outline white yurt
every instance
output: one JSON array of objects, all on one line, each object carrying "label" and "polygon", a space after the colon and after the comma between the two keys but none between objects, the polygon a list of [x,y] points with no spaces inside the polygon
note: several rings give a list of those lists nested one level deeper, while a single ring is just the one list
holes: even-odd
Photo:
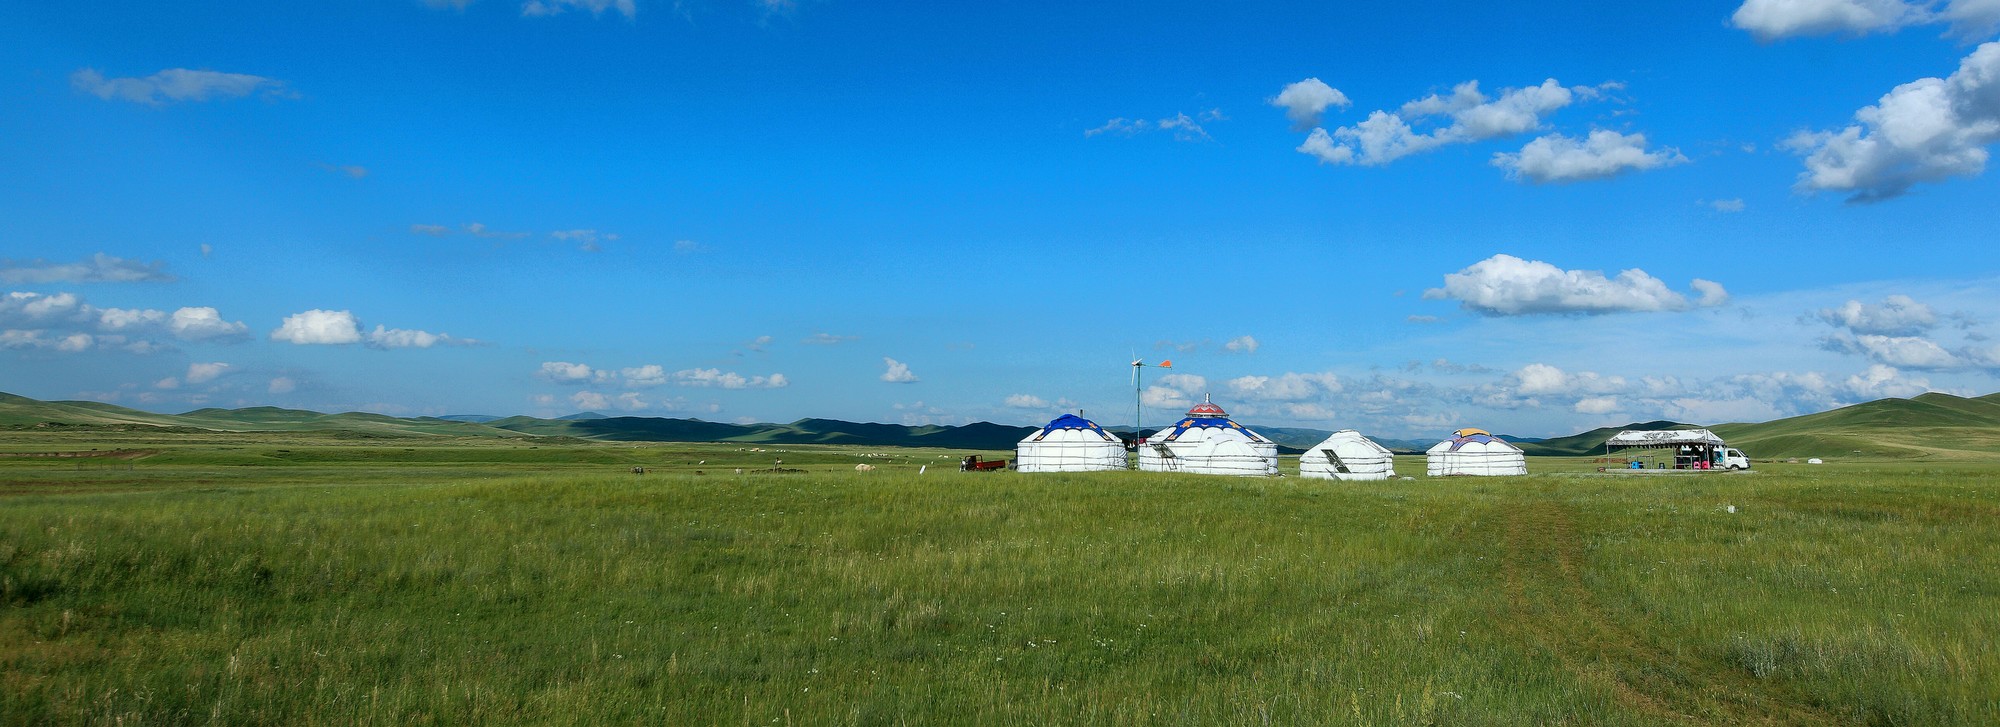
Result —
[{"label": "white yurt", "polygon": [[1276,445],[1262,436],[1232,421],[1221,407],[1207,401],[1189,410],[1185,419],[1156,433],[1139,449],[1138,468],[1144,471],[1243,476],[1266,476],[1278,474]]},{"label": "white yurt", "polygon": [[1127,452],[1120,438],[1105,431],[1095,423],[1074,414],[1065,414],[1048,423],[1045,427],[1028,435],[1017,444],[1016,470],[1023,473],[1128,470]]},{"label": "white yurt", "polygon": [[1390,451],[1354,430],[1340,430],[1302,454],[1300,458],[1300,473],[1301,477],[1343,480],[1381,480],[1394,478],[1393,456]]},{"label": "white yurt", "polygon": [[1427,474],[1432,477],[1461,475],[1478,476],[1506,476],[1527,474],[1524,454],[1519,448],[1480,429],[1468,428],[1455,431],[1454,436],[1435,445],[1428,450]]}]

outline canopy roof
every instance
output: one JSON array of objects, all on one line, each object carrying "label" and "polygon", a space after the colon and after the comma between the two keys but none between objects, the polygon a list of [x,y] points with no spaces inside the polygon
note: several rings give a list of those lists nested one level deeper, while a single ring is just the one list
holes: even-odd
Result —
[{"label": "canopy roof", "polygon": [[1686,444],[1702,444],[1720,446],[1725,443],[1720,437],[1705,429],[1644,431],[1622,431],[1607,440],[1607,446],[1618,447],[1668,447]]},{"label": "canopy roof", "polygon": [[1106,432],[1098,424],[1074,414],[1063,414],[1050,422],[1038,432],[1031,435],[1026,441],[1041,441],[1053,432],[1066,431],[1086,432],[1106,441],[1117,442],[1117,438]]}]

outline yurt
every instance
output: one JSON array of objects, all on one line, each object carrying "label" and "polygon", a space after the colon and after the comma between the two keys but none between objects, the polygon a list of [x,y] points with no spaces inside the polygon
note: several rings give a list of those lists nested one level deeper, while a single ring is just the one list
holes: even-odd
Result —
[{"label": "yurt", "polygon": [[1340,430],[1300,456],[1300,473],[1301,477],[1341,480],[1382,480],[1394,477],[1393,456],[1390,451],[1354,430]]},{"label": "yurt", "polygon": [[1427,474],[1434,477],[1459,475],[1482,476],[1527,475],[1524,453],[1519,448],[1480,429],[1468,428],[1455,431],[1453,438],[1442,441],[1428,450]]},{"label": "yurt", "polygon": [[1155,433],[1139,450],[1138,467],[1144,471],[1243,476],[1266,476],[1278,474],[1276,444],[1231,420],[1222,408],[1206,400],[1188,411],[1186,418],[1172,426]]},{"label": "yurt", "polygon": [[1025,473],[1124,470],[1128,468],[1127,453],[1121,440],[1087,419],[1071,414],[1064,414],[1021,440],[1017,445],[1016,471]]}]

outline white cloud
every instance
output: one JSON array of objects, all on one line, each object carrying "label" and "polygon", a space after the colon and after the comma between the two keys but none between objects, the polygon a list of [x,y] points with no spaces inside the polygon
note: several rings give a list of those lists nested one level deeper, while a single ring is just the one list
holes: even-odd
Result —
[{"label": "white cloud", "polygon": [[558,15],[568,8],[579,8],[589,10],[593,16],[599,16],[608,10],[615,10],[629,20],[636,16],[636,7],[635,0],[528,0],[522,4],[522,15],[530,17]]},{"label": "white cloud", "polygon": [[364,179],[370,171],[366,168],[358,165],[341,165],[325,164],[324,163],[317,165],[326,170],[338,173],[343,174],[353,179]]},{"label": "white cloud", "polygon": [[527,237],[532,233],[522,231],[509,231],[495,230],[482,223],[474,222],[466,224],[463,228],[466,233],[482,238],[519,239]]},{"label": "white cloud", "polygon": [[1963,59],[1958,70],[1946,79],[1924,78],[1897,86],[1872,105],[1855,112],[1856,123],[1838,131],[1800,132],[1784,142],[1784,147],[1805,157],[1804,169],[1794,186],[1802,192],[1829,191],[1850,192],[1849,202],[1873,202],[1900,196],[1915,184],[1981,174],[1989,155],[1985,147],[2000,139],[2000,42],[1987,42]]},{"label": "white cloud", "polygon": [[1731,17],[1732,25],[1755,34],[1761,41],[1770,41],[1799,36],[1840,34],[1856,36],[1879,32],[1892,32],[1903,27],[1944,22],[1949,25],[1948,35],[1969,41],[1989,37],[2000,28],[2000,0],[1956,0],[1909,2],[1905,0],[1746,0]]},{"label": "white cloud", "polygon": [[1029,394],[1015,394],[1005,397],[1004,405],[1011,408],[1034,409],[1046,409],[1049,405],[1047,401],[1037,396]]},{"label": "white cloud", "polygon": [[1917,336],[1889,336],[1869,334],[1830,336],[1822,341],[1823,347],[1830,351],[1864,356],[1882,364],[1895,367],[1918,369],[1949,369],[1967,366],[1969,362],[1929,339]]},{"label": "white cloud", "polygon": [[[1449,96],[1433,95],[1406,103],[1396,112],[1377,110],[1359,123],[1329,132],[1317,127],[1297,150],[1330,164],[1383,165],[1409,155],[1426,152],[1448,144],[1467,143],[1522,134],[1541,128],[1544,118],[1571,104],[1577,97],[1596,98],[1618,85],[1610,84],[1594,87],[1564,87],[1551,78],[1536,86],[1503,89],[1498,99],[1485,96],[1476,80],[1457,85]],[[1431,130],[1418,131],[1419,124]]]},{"label": "white cloud", "polygon": [[1225,349],[1232,352],[1239,352],[1253,354],[1260,348],[1260,343],[1253,337],[1248,335],[1244,335],[1229,341],[1224,344]]},{"label": "white cloud", "polygon": [[596,252],[601,250],[600,241],[617,241],[620,236],[614,233],[605,233],[601,235],[595,229],[578,229],[572,230],[551,232],[550,236],[558,240],[578,243],[581,250],[589,252]]},{"label": "white cloud", "polygon": [[667,383],[667,374],[663,366],[655,364],[650,364],[637,367],[624,368],[619,372],[626,386],[639,388],[660,386]]},{"label": "white cloud", "polygon": [[1537,183],[1560,183],[1611,178],[1628,171],[1641,171],[1684,163],[1688,161],[1676,148],[1666,148],[1648,152],[1644,134],[1625,135],[1614,131],[1599,129],[1591,132],[1586,139],[1578,140],[1559,134],[1550,134],[1531,141],[1517,153],[1495,153],[1491,163],[1508,171],[1509,178]]},{"label": "white cloud", "polygon": [[272,331],[270,335],[271,340],[303,345],[334,345],[356,343],[363,339],[357,320],[350,311],[334,311],[315,309],[285,317],[279,328]]},{"label": "white cloud", "polygon": [[118,100],[151,105],[182,101],[204,101],[214,97],[241,97],[262,91],[266,98],[286,98],[297,96],[288,91],[283,81],[254,75],[176,68],[163,70],[145,78],[107,78],[95,69],[85,68],[74,72],[70,77],[72,87],[105,100]]},{"label": "white cloud", "polygon": [[1342,392],[1342,385],[1336,375],[1331,373],[1287,373],[1275,377],[1251,375],[1228,380],[1225,385],[1233,395],[1249,400],[1292,402],[1314,399],[1329,393]]},{"label": "white cloud", "polygon": [[243,340],[249,338],[249,328],[245,323],[225,321],[214,307],[183,307],[174,312],[167,323],[168,330],[176,337],[190,341],[220,341]]},{"label": "white cloud", "polygon": [[728,389],[763,388],[786,388],[789,384],[788,378],[781,374],[772,374],[768,376],[751,376],[747,377],[737,373],[708,368],[677,371],[674,375],[675,382],[680,386],[709,387]]},{"label": "white cloud", "polygon": [[29,329],[63,325],[76,325],[87,321],[93,317],[95,310],[83,302],[81,298],[72,293],[44,294],[35,292],[15,291],[0,297],[0,327]]},{"label": "white cloud", "polygon": [[706,251],[707,247],[696,241],[687,239],[682,239],[674,241],[673,248],[673,252],[681,254],[688,254]]},{"label": "white cloud", "polygon": [[1724,305],[1731,299],[1730,295],[1720,283],[1700,278],[1696,278],[1690,281],[1690,287],[1700,295],[1694,303],[1698,307],[1714,307]]},{"label": "white cloud", "polygon": [[439,237],[450,235],[453,231],[448,226],[431,224],[412,224],[409,229],[411,233]]},{"label": "white cloud", "polygon": [[[1517,315],[1686,310],[1691,304],[1685,296],[1671,290],[1661,281],[1637,269],[1623,270],[1614,278],[1608,278],[1600,271],[1562,269],[1545,262],[1527,260],[1499,253],[1458,273],[1446,274],[1444,287],[1425,291],[1424,299],[1457,299],[1466,310],[1488,315]],[[1702,280],[1696,287],[1702,305],[1715,305],[1728,299],[1722,285]]]},{"label": "white cloud", "polygon": [[1747,206],[1741,198],[1732,198],[1734,199],[1714,200],[1707,203],[1711,208],[1719,212],[1728,213],[1736,213],[1743,212]]},{"label": "white cloud", "polygon": [[1899,0],[1747,0],[1732,14],[1731,23],[1765,41],[1804,35],[1839,34],[1861,35],[1873,32],[1890,31],[1925,19],[1924,11]]},{"label": "white cloud", "polygon": [[110,308],[100,310],[98,326],[101,330],[114,332],[143,330],[155,328],[164,324],[168,316],[164,311],[145,309],[126,309]]},{"label": "white cloud", "polygon": [[598,373],[586,364],[566,362],[544,362],[538,371],[537,376],[554,382],[567,383],[587,382],[599,379]]},{"label": "white cloud", "polygon": [[54,347],[59,351],[68,352],[77,352],[90,349],[96,342],[95,338],[89,334],[78,332],[63,337],[56,342]]},{"label": "white cloud", "polygon": [[1603,394],[1624,390],[1627,386],[1627,380],[1618,376],[1605,376],[1589,371],[1572,373],[1547,364],[1532,363],[1511,374],[1515,392],[1525,395],[1571,396],[1589,394]]},{"label": "white cloud", "polygon": [[1608,414],[1619,410],[1620,406],[1617,397],[1589,397],[1577,401],[1573,407],[1574,411],[1583,414],[1597,415]]},{"label": "white cloud", "polygon": [[268,393],[275,394],[286,394],[291,393],[296,390],[297,384],[295,380],[288,377],[275,377],[268,382],[267,389]]},{"label": "white cloud", "polygon": [[420,330],[400,329],[390,329],[378,324],[367,336],[366,343],[369,347],[383,349],[412,348],[428,348],[438,345],[475,345],[479,342],[470,339],[455,338],[446,333],[432,333]]},{"label": "white cloud", "polygon": [[571,395],[571,400],[577,408],[587,410],[604,409],[610,407],[610,399],[603,394],[590,391],[578,391]]},{"label": "white cloud", "polygon": [[154,383],[153,388],[163,390],[171,390],[180,388],[180,381],[174,377],[166,377]]},{"label": "white cloud", "polygon": [[1936,327],[1940,319],[1931,308],[1905,295],[1889,295],[1878,305],[1866,305],[1857,300],[1848,300],[1839,307],[1819,309],[1817,317],[1831,325],[1847,329],[1858,334],[1874,334],[1890,336],[1904,336],[1915,335]]},{"label": "white cloud", "polygon": [[1268,100],[1268,104],[1286,109],[1286,115],[1292,122],[1295,131],[1303,131],[1320,125],[1323,111],[1330,107],[1348,108],[1351,103],[1344,93],[1331,87],[1316,77],[1311,77],[1287,85],[1274,97]]},{"label": "white cloud", "polygon": [[820,332],[803,339],[802,343],[813,345],[836,345],[854,340],[858,340],[859,336],[843,335],[836,335]]},{"label": "white cloud", "polygon": [[1212,138],[1201,124],[1226,118],[1219,109],[1209,109],[1192,118],[1183,112],[1155,121],[1115,118],[1108,121],[1102,126],[1086,130],[1083,135],[1088,138],[1106,134],[1130,136],[1151,131],[1169,131],[1177,141],[1206,141]]},{"label": "white cloud", "polygon": [[191,363],[183,378],[189,385],[204,383],[214,380],[228,371],[231,365],[223,362],[212,362],[208,363]]},{"label": "white cloud", "polygon": [[1142,393],[1141,400],[1144,406],[1157,408],[1184,409],[1193,406],[1193,396],[1208,391],[1208,383],[1204,376],[1173,373],[1161,376],[1155,384],[1147,386]]},{"label": "white cloud", "polygon": [[891,383],[913,383],[920,380],[911,370],[909,366],[892,358],[884,357],[886,369],[879,380]]},{"label": "white cloud", "polygon": [[176,278],[164,270],[165,262],[156,261],[149,264],[99,253],[78,263],[53,263],[40,259],[21,261],[0,259],[0,283],[17,284],[130,282],[170,282]]}]

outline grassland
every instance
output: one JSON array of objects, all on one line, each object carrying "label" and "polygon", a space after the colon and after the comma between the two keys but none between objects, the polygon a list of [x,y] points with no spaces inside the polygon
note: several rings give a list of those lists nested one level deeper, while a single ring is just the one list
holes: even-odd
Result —
[{"label": "grassland", "polygon": [[1161,476],[958,474],[953,451],[801,446],[550,444],[527,440],[60,433],[11,433],[0,451],[149,450],[139,458],[0,459],[0,723],[162,724],[662,723],[667,724],[1996,724],[2000,710],[2000,466],[1981,462],[1763,465],[1753,474],[1603,476],[1586,460],[1535,460],[1536,477],[1344,483]]}]

